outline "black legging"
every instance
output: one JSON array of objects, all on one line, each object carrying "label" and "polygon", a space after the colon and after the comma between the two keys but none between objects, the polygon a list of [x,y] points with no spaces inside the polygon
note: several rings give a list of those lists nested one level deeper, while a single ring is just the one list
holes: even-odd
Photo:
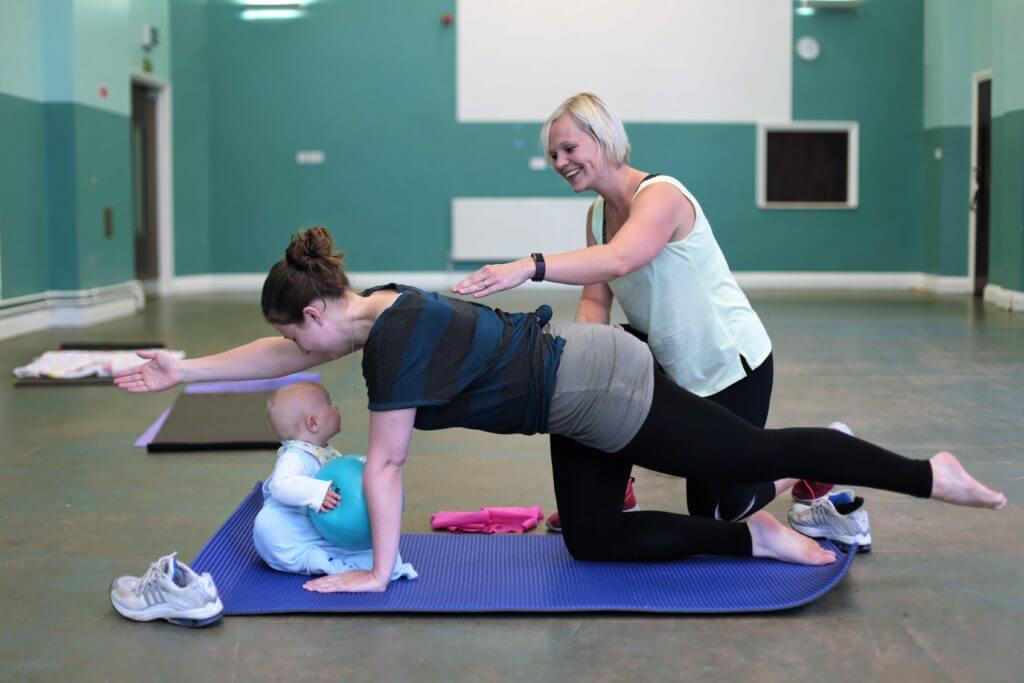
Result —
[{"label": "black legging", "polygon": [[622,451],[606,453],[557,435],[550,437],[555,492],[565,543],[574,557],[586,560],[633,561],[667,561],[697,554],[750,556],[752,549],[747,525],[659,511],[622,512],[622,494],[633,465],[677,476],[750,484],[791,477],[825,481],[840,481],[928,498],[933,483],[929,461],[909,459],[840,432],[822,428],[758,429],[724,408],[679,388],[661,372],[656,370],[652,409],[638,434]]},{"label": "black legging", "polygon": [[[687,507],[691,515],[734,521],[744,518],[761,509],[773,500],[776,494],[774,482],[763,482],[755,484],[741,484],[718,480],[707,480],[700,477],[688,477],[686,481]],[[768,415],[773,382],[773,358],[771,354],[755,369],[751,370],[745,358],[740,357],[746,376],[723,390],[705,398],[719,405],[758,428],[764,428]]]},{"label": "black legging", "polygon": [[[698,477],[688,477],[686,481],[687,507],[690,515],[732,521],[737,521],[760,510],[773,500],[776,494],[774,482],[762,482],[754,484],[740,484],[732,482],[709,480]],[[773,355],[769,355],[757,368],[752,370],[745,357],[739,356],[746,375],[726,388],[705,398],[722,406],[756,427],[763,428],[767,421],[773,384]],[[629,325],[624,325],[623,329],[647,344],[648,336]]]}]

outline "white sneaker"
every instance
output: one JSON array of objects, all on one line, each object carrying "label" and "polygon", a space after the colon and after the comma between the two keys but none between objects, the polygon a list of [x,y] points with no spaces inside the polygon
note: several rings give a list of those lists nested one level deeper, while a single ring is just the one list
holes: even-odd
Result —
[{"label": "white sneaker", "polygon": [[849,426],[842,422],[834,421],[829,426],[829,428],[834,430],[839,431],[849,436],[855,436],[852,430]]},{"label": "white sneaker", "polygon": [[853,498],[853,491],[844,490],[819,499],[808,505],[795,503],[788,513],[789,524],[794,530],[809,537],[829,540],[847,552],[851,546],[858,545],[858,552],[870,552],[872,541],[868,513],[863,508],[863,498]]},{"label": "white sneaker", "polygon": [[[834,484],[825,483],[802,479],[793,486],[791,493],[792,502],[796,504],[811,505],[818,501],[833,495],[834,491]],[[830,424],[828,428],[850,436],[854,436],[853,431],[844,423],[835,421]],[[849,500],[853,501],[852,490]]]},{"label": "white sneaker", "polygon": [[223,606],[210,573],[199,575],[185,564],[175,560],[176,552],[157,560],[142,577],[124,576],[115,579],[110,586],[110,599],[115,610],[125,617],[137,621],[148,621],[163,619],[178,625],[190,627],[202,627],[218,620],[222,617]]}]

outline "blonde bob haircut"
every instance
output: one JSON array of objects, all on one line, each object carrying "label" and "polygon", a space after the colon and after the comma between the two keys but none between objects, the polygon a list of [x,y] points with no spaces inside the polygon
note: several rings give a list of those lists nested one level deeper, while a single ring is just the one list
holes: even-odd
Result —
[{"label": "blonde bob haircut", "polygon": [[548,118],[541,131],[540,140],[542,152],[550,166],[553,162],[548,152],[550,128],[554,121],[564,116],[571,117],[575,125],[595,140],[602,151],[605,161],[617,167],[629,163],[631,147],[621,121],[597,95],[585,92],[573,96],[564,101]]}]

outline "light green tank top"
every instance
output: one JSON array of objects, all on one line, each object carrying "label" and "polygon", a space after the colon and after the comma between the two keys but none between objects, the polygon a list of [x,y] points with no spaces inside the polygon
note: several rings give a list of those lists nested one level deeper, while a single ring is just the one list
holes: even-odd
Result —
[{"label": "light green tank top", "polygon": [[[745,377],[741,355],[752,369],[756,368],[771,354],[771,342],[762,323],[734,278],[699,203],[679,181],[669,176],[656,176],[642,182],[633,197],[653,183],[668,183],[677,188],[694,206],[697,218],[692,232],[682,240],[667,243],[650,263],[608,284],[626,314],[630,325],[646,335],[654,357],[670,378],[680,386],[700,396],[715,394]],[[603,244],[604,200],[599,197],[593,205],[591,227],[596,244]]]}]

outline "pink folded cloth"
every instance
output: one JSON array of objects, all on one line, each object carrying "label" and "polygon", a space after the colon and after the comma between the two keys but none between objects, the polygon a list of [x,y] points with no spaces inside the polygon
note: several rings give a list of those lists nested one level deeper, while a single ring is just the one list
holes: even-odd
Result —
[{"label": "pink folded cloth", "polygon": [[522,533],[535,527],[545,516],[539,504],[530,508],[520,507],[486,507],[477,512],[441,510],[430,517],[431,527],[436,530],[446,529],[452,532],[475,533]]}]

